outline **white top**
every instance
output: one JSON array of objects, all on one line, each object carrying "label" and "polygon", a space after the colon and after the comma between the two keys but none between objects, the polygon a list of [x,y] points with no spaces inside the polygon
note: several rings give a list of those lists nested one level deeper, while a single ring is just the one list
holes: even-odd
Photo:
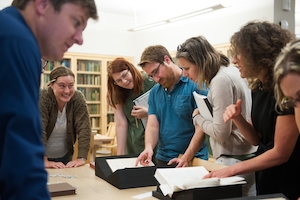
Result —
[{"label": "white top", "polygon": [[255,152],[257,148],[252,145],[244,138],[235,125],[231,120],[225,124],[223,118],[223,114],[227,106],[231,105],[236,103],[237,99],[242,99],[242,114],[244,118],[248,121],[250,120],[251,108],[251,92],[249,88],[246,80],[241,78],[238,70],[235,66],[230,66],[226,67],[222,65],[219,71],[212,80],[210,85],[210,89],[207,97],[209,101],[213,108],[213,121],[205,119],[199,115],[194,117],[194,123],[200,126],[204,132],[210,136],[210,143],[213,155],[216,160],[221,154],[230,155],[242,155],[249,154]]},{"label": "white top", "polygon": [[58,114],[56,123],[54,128],[48,140],[47,141],[47,145],[46,154],[48,158],[60,158],[64,156],[68,153],[67,142],[67,131],[66,106],[66,104],[61,113],[58,109]]}]

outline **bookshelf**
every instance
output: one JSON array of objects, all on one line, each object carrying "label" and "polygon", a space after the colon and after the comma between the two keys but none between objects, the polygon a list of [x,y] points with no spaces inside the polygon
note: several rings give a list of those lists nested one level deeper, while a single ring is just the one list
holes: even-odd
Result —
[{"label": "bookshelf", "polygon": [[69,68],[70,68],[71,62],[71,58],[69,57],[65,57],[64,59],[58,62],[49,61],[46,67],[45,68],[45,69],[41,78],[41,87],[47,87],[47,85],[50,81],[50,73],[54,68],[58,66],[63,65]]},{"label": "bookshelf", "polygon": [[[41,88],[47,87],[50,80],[49,74],[54,68],[58,66],[63,65],[71,69],[75,76],[75,89],[80,90],[85,96],[90,116],[90,121],[93,133],[105,134],[106,133],[109,122],[115,121],[113,112],[111,107],[107,103],[106,97],[107,91],[107,67],[111,61],[120,56],[113,56],[93,54],[74,53],[66,52],[62,61],[58,62],[49,62],[44,71],[41,78]],[[121,56],[123,57],[133,63],[133,58],[129,57]]]},{"label": "bookshelf", "polygon": [[108,105],[107,108],[107,124],[109,124],[111,122],[115,122],[114,114],[113,111],[112,107]]}]

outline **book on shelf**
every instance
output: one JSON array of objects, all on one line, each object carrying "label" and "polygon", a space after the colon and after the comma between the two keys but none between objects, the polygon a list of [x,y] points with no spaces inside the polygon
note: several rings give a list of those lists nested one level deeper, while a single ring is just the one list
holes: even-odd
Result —
[{"label": "book on shelf", "polygon": [[196,188],[200,188],[213,187],[230,185],[245,184],[246,182],[243,177],[236,176],[224,178],[213,178],[203,179],[203,177],[209,173],[204,166],[196,166],[194,167],[172,168],[157,168],[154,176],[159,183],[159,186],[164,196],[168,195],[172,196],[174,192],[192,189]]},{"label": "book on shelf", "polygon": [[76,188],[69,184],[69,183],[63,182],[65,183],[59,183],[49,184],[47,185],[49,192],[51,196],[51,197],[60,196],[76,194]]},{"label": "book on shelf", "polygon": [[213,110],[211,105],[206,96],[199,94],[195,91],[194,90],[193,95],[195,100],[201,116],[206,119],[211,120],[213,120]]},{"label": "book on shelf", "polygon": [[[148,108],[148,101],[149,95],[151,90],[149,90],[143,94],[135,99],[133,101],[134,104],[138,106],[142,106]],[[145,117],[141,119],[142,123],[144,127],[145,129],[147,124],[148,118],[148,117]]]}]

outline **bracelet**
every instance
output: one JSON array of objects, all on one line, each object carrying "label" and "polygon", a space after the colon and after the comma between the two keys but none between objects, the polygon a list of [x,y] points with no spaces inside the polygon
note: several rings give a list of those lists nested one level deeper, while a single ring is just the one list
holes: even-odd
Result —
[{"label": "bracelet", "polygon": [[199,113],[197,114],[193,116],[192,117],[193,120],[198,114],[199,116]]},{"label": "bracelet", "polygon": [[86,159],[81,157],[82,158],[77,158],[80,159],[86,162]]}]

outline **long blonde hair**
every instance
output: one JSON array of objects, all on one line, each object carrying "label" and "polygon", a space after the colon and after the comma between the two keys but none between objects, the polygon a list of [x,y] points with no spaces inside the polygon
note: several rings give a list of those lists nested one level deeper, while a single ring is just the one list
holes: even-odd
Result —
[{"label": "long blonde hair", "polygon": [[277,106],[281,109],[287,109],[281,104],[282,98],[283,100],[284,95],[280,87],[280,83],[283,78],[288,74],[291,73],[295,73],[299,75],[300,75],[300,39],[293,42],[289,43],[284,47],[279,55],[275,64],[274,71],[274,84],[275,82],[274,92],[276,100]]}]

